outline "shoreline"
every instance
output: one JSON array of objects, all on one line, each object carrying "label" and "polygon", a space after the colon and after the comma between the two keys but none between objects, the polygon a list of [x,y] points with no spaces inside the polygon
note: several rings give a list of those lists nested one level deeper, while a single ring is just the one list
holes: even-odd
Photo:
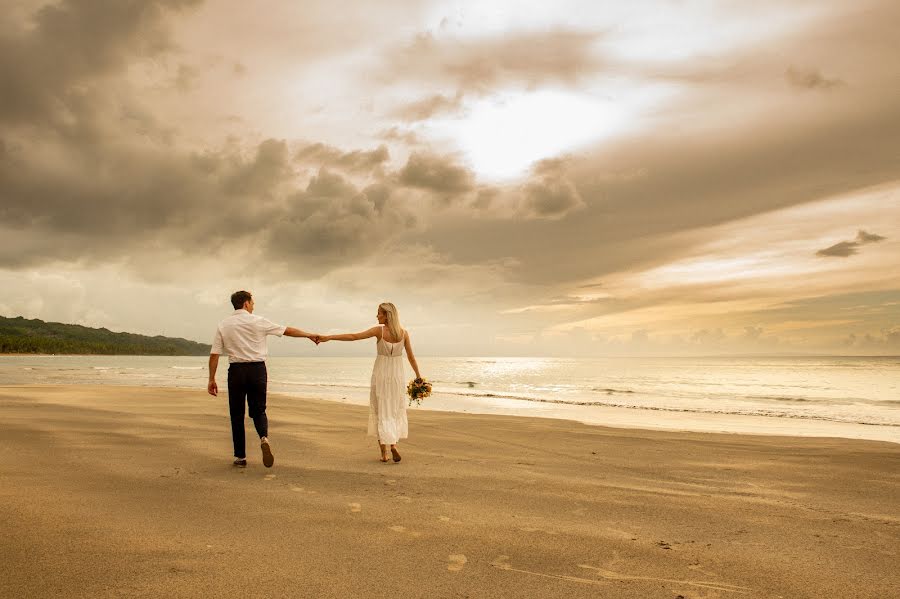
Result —
[{"label": "shoreline", "polygon": [[[772,354],[768,353],[754,354],[737,354],[660,355],[626,355],[604,356],[587,356],[587,359],[633,360],[638,359],[663,359],[667,360],[680,359],[688,360],[697,359],[775,359],[779,358],[792,359],[843,358],[865,358],[900,359],[900,354]],[[420,356],[424,359],[487,359],[510,358],[526,360],[541,359],[563,359],[586,358],[580,355],[552,355],[548,356],[532,355],[505,355],[487,355],[465,356],[454,355]],[[208,357],[208,354],[81,354],[61,353],[57,354],[37,353],[6,353],[0,352],[0,357],[7,356],[45,356],[49,357],[62,356],[116,356],[125,357],[129,356],[138,357],[154,356],[161,357],[173,356],[190,357]],[[297,354],[284,355],[276,354],[269,354],[268,358],[310,358],[314,359],[344,357],[358,357],[371,358],[370,354],[361,352],[336,355],[319,355]]]},{"label": "shoreline", "polygon": [[0,357],[67,357],[135,357],[139,358],[144,357],[185,357],[208,358],[208,354],[101,354],[97,353],[83,354],[58,354],[36,353],[0,353]]},{"label": "shoreline", "polygon": [[[651,408],[640,408],[609,406],[585,406],[562,403],[490,398],[486,401],[437,392],[419,407],[410,407],[409,412],[420,411],[470,415],[497,415],[528,419],[544,418],[593,426],[630,430],[773,436],[778,437],[856,439],[900,444],[900,426],[851,423],[824,420],[736,414],[670,411]],[[338,404],[368,406],[368,387],[360,386],[354,393],[340,392],[311,394],[281,390],[269,390],[269,396],[282,396],[293,400],[330,402]],[[160,386],[111,383],[100,385],[82,383],[52,384],[20,384],[0,385],[0,389],[9,388],[100,387],[195,391],[206,392],[204,387],[172,385]],[[227,396],[227,391],[220,387],[220,397]]]},{"label": "shoreline", "polygon": [[[196,389],[69,385],[0,387],[0,445],[8,458],[0,462],[3,503],[0,544],[9,576],[0,577],[0,595],[21,597],[224,596],[477,596],[618,597],[630,599],[725,596],[887,598],[900,583],[895,564],[900,540],[900,446],[879,441],[660,431],[589,426],[572,421],[411,410],[409,439],[401,441],[402,463],[380,464],[374,440],[365,435],[367,410],[364,406],[271,394],[268,411],[276,466],[263,468],[258,446],[248,441],[248,468],[233,468],[227,402]],[[255,437],[248,419],[248,440]]]}]

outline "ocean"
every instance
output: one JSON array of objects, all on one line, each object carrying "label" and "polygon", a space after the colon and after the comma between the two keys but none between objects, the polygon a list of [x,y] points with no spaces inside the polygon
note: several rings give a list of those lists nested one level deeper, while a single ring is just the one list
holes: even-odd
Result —
[{"label": "ocean", "polygon": [[[434,393],[420,409],[562,418],[593,424],[677,430],[848,437],[900,442],[900,357],[584,358],[418,357],[423,374],[434,384]],[[0,385],[37,384],[79,384],[177,387],[198,389],[198,401],[215,400],[205,394],[207,357],[81,356],[0,356]],[[269,359],[269,387],[271,392],[360,404],[368,403],[368,385],[374,357],[273,357]],[[225,360],[221,361],[218,378],[220,388],[225,389]]]}]

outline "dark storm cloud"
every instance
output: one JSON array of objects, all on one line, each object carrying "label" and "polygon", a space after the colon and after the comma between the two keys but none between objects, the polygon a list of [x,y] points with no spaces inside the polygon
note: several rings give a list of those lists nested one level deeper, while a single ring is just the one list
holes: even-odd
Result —
[{"label": "dark storm cloud", "polygon": [[[883,58],[896,44],[889,18],[895,7],[844,21],[826,36],[837,43],[804,55],[800,50],[819,46],[802,38],[771,47],[754,65],[751,74],[763,73],[798,105],[779,106],[762,116],[720,117],[716,108],[743,101],[760,81],[746,82],[734,72],[712,78],[726,91],[708,98],[705,86],[687,89],[678,101],[654,113],[654,126],[568,160],[563,168],[538,167],[525,182],[508,187],[482,185],[471,170],[453,158],[419,147],[402,166],[390,166],[386,147],[356,150],[315,143],[296,148],[290,139],[195,151],[179,147],[181,132],[161,113],[153,113],[123,81],[126,69],[143,59],[161,56],[174,47],[164,18],[173,9],[194,4],[174,1],[105,3],[72,1],[38,12],[32,29],[0,36],[1,122],[10,125],[0,141],[0,265],[17,266],[60,260],[103,261],[160,247],[177,248],[187,256],[221,252],[238,241],[262,248],[271,259],[285,264],[348,265],[372,256],[397,234],[431,249],[450,264],[507,264],[526,282],[566,282],[670,260],[692,242],[702,242],[705,227],[897,179],[900,141],[900,84]],[[420,38],[411,46],[391,52],[381,74],[385,80],[422,83],[424,100],[405,106],[407,119],[454,109],[464,94],[482,94],[501,87],[575,86],[608,66],[597,52],[598,35],[555,30],[475,39]],[[791,63],[822,65],[821,79],[851,81],[834,94],[786,94],[782,76]],[[390,137],[420,142],[389,122],[376,124]],[[747,55],[718,57],[724,64],[752,62]],[[636,67],[631,73],[646,77],[651,71]],[[184,85],[191,85],[193,73],[186,71]],[[439,221],[441,226],[426,229],[423,223]],[[437,88],[447,95],[426,95]],[[420,223],[412,214],[427,213]]]},{"label": "dark storm cloud", "polygon": [[222,186],[224,191],[231,196],[265,196],[275,192],[280,184],[291,177],[288,147],[284,141],[271,139],[264,141],[258,146],[254,157],[246,162],[237,156],[224,157],[220,155],[219,160],[225,159],[229,161],[222,178]]},{"label": "dark storm cloud", "polygon": [[[0,71],[6,84],[0,98],[0,119],[9,125],[0,148],[0,266],[19,268],[59,260],[90,263],[112,261],[161,250],[189,255],[226,251],[231,244],[252,241],[277,261],[335,263],[358,258],[389,237],[390,228],[415,222],[392,198],[392,189],[373,184],[361,190],[323,169],[303,190],[294,170],[295,159],[318,170],[322,166],[365,175],[389,160],[387,149],[344,152],[321,143],[305,146],[292,158],[285,140],[268,139],[246,150],[238,145],[195,153],[172,146],[173,132],[143,106],[121,77],[133,61],[164,54],[173,48],[166,22],[167,11],[196,3],[175,1],[106,3],[83,1],[48,5],[34,13],[34,28],[0,38]],[[186,90],[196,74],[178,63],[173,80]]]},{"label": "dark storm cloud", "polygon": [[524,200],[523,204],[527,214],[538,217],[557,218],[564,216],[576,208],[583,206],[583,201],[573,183],[563,178],[544,178],[538,182],[527,184],[524,189]]},{"label": "dark storm cloud", "polygon": [[0,207],[0,227],[20,233],[0,235],[0,264],[7,267],[21,267],[56,260],[99,262],[117,260],[133,252],[152,254],[156,247],[185,254],[227,252],[228,246],[246,241],[264,249],[268,258],[276,262],[315,266],[315,270],[363,259],[406,228],[416,225],[410,208],[395,200],[393,187],[376,183],[360,188],[335,172],[322,169],[301,189],[292,171],[286,141],[265,140],[249,155],[232,150],[174,157],[155,152],[123,156],[102,166],[116,174],[99,177],[87,171],[74,176],[57,171],[38,170],[25,162],[0,160],[4,196],[14,198]]},{"label": "dark storm cloud", "polygon": [[824,257],[848,257],[857,254],[861,246],[871,243],[876,243],[887,238],[876,234],[869,233],[863,230],[859,230],[855,241],[843,241],[816,252],[816,255]]},{"label": "dark storm cloud", "polygon": [[361,190],[338,174],[323,170],[309,182],[306,189],[288,197],[288,207],[269,228],[269,240],[268,251],[271,256],[312,258],[307,267],[314,266],[318,273],[334,266],[355,262],[366,257],[389,242],[395,234],[403,232],[417,223],[411,212],[399,203],[392,202],[390,189],[382,185],[372,185]]},{"label": "dark storm cloud", "polygon": [[522,188],[522,201],[520,214],[539,218],[560,218],[579,208],[583,208],[585,204],[579,192],[573,183],[568,177],[565,170],[565,162],[560,160],[545,160],[535,166],[532,179]]},{"label": "dark storm cloud", "polygon": [[472,173],[468,169],[457,164],[452,158],[425,153],[416,152],[411,154],[406,164],[398,173],[398,179],[401,184],[426,190],[439,194],[451,196],[468,192],[474,189],[474,182]]},{"label": "dark storm cloud", "polygon": [[107,2],[100,0],[71,0],[45,5],[33,14],[33,27],[15,34],[0,33],[0,78],[3,82],[3,92],[0,96],[0,122],[13,123],[31,122],[42,117],[55,121],[66,117],[70,103],[85,95],[84,86],[96,84],[100,78],[120,71],[135,57],[151,57],[170,49],[172,44],[165,23],[165,12],[198,5],[198,0],[163,0]]}]

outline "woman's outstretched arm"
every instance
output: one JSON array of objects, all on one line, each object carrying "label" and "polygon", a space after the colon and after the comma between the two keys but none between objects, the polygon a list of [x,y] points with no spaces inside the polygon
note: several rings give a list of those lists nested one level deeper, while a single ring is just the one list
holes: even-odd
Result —
[{"label": "woman's outstretched arm", "polygon": [[325,342],[333,340],[342,341],[355,341],[369,338],[377,336],[381,330],[381,326],[375,326],[365,331],[357,333],[350,333],[334,335],[327,335],[319,336],[319,342]]},{"label": "woman's outstretched arm", "polygon": [[417,378],[422,378],[418,367],[416,359],[414,355],[408,331],[407,330],[404,343],[406,354],[408,358],[409,362],[415,373]]}]

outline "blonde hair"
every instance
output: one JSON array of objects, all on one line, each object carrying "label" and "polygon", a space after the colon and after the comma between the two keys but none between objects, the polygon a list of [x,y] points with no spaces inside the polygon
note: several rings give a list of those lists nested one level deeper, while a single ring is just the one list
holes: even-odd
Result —
[{"label": "blonde hair", "polygon": [[386,326],[390,331],[392,335],[398,342],[403,339],[404,333],[400,325],[399,313],[396,307],[393,303],[386,302],[379,304],[378,309],[385,313],[386,317]]}]

